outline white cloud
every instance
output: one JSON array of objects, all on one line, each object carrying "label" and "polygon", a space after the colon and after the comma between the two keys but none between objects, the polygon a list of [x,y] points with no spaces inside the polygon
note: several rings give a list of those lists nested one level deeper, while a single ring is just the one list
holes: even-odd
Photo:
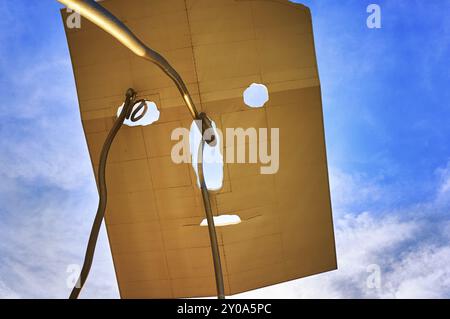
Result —
[{"label": "white cloud", "polygon": [[440,186],[437,195],[436,201],[440,202],[441,203],[445,203],[450,201],[450,161],[449,164],[444,168],[438,169],[437,172],[440,182]]},{"label": "white cloud", "polygon": [[[66,285],[68,265],[81,263],[97,203],[96,189],[81,127],[75,97],[74,86],[68,59],[60,60],[64,52],[53,47],[51,43],[46,43],[45,50],[37,52],[8,69],[13,64],[1,55],[0,62],[1,73],[11,77],[4,82],[12,83],[12,95],[23,98],[20,105],[22,112],[11,112],[11,104],[1,103],[0,117],[2,121],[0,145],[0,202],[0,298],[66,298],[71,290]],[[436,193],[436,200],[403,210],[388,213],[350,211],[349,207],[355,205],[363,207],[369,203],[380,201],[389,195],[378,181],[367,181],[367,176],[350,174],[337,170],[332,171],[331,180],[335,221],[339,270],[243,294],[242,297],[273,298],[366,298],[370,297],[391,298],[407,298],[450,297],[450,275],[450,221],[448,217],[450,185],[450,171],[449,166],[438,172],[441,178]],[[117,285],[106,236],[102,231],[92,271],[81,297],[93,298],[118,297]],[[346,63],[334,63],[324,82],[336,81],[342,85],[345,74],[353,74]],[[381,272],[381,289],[367,288],[368,265],[379,264]],[[342,47],[338,41],[321,47],[334,49],[321,54],[329,61],[343,60]],[[357,71],[362,77],[372,72],[373,64],[365,65],[365,69]],[[7,13],[6,2],[0,2],[0,12]],[[361,52],[373,44],[368,42],[362,45]],[[347,71],[342,73],[339,65],[345,65]],[[445,213],[440,215],[433,214],[438,209]],[[16,23],[11,26],[20,30],[20,24]],[[8,22],[21,19],[12,19],[8,13]],[[6,35],[0,32],[0,40]],[[321,63],[325,70],[328,65]]]},{"label": "white cloud", "polygon": [[[382,268],[387,265],[390,254],[413,237],[419,226],[413,222],[403,222],[393,217],[378,218],[372,214],[364,213],[357,215],[347,215],[337,219],[335,229],[339,270],[295,281],[272,288],[265,288],[260,291],[245,293],[240,297],[272,297],[273,292],[278,293],[278,297],[283,298],[355,298],[374,297],[378,296],[378,292],[368,288],[366,283],[369,275],[367,271],[368,267],[374,264],[378,265]],[[283,286],[285,286],[288,294],[285,294]]]},{"label": "white cloud", "polygon": [[369,179],[362,174],[348,174],[336,168],[330,168],[330,184],[332,200],[334,210],[338,213],[352,205],[371,204],[380,200],[385,195],[383,190],[377,182]]},{"label": "white cloud", "polygon": [[[27,199],[20,204],[15,203],[8,208],[15,208],[14,215],[2,219],[0,226],[0,275],[2,279],[0,297],[14,296],[12,292],[17,296],[28,298],[65,298],[69,295],[70,291],[66,284],[68,275],[67,270],[68,265],[82,263],[84,252],[97,203],[94,186],[87,189],[85,193],[74,195],[67,192],[61,197],[54,194],[46,194],[39,198],[23,197]],[[103,231],[100,238],[94,262],[94,266],[84,296],[109,297],[118,297],[114,271],[105,232]]]},{"label": "white cloud", "polygon": [[20,65],[16,70],[15,76],[4,70],[9,76],[8,80],[11,87],[11,95],[7,101],[0,101],[0,116],[5,124],[0,130],[1,135],[0,144],[0,176],[48,185],[66,189],[75,189],[92,180],[92,171],[75,97],[74,84],[70,74],[70,61],[61,59],[51,55],[36,63]]},{"label": "white cloud", "polygon": [[431,244],[427,244],[422,246],[417,247],[417,250],[408,253],[392,266],[392,270],[386,273],[385,280],[387,283],[385,289],[380,292],[380,297],[411,298],[450,298],[450,246],[435,246]]},{"label": "white cloud", "polygon": [[10,290],[1,280],[0,283],[0,298],[5,299],[17,299],[21,296]]},{"label": "white cloud", "polygon": [[[341,211],[335,212],[335,232],[337,248],[338,270],[238,295],[234,297],[253,298],[417,298],[450,298],[450,218],[448,214],[450,207],[439,200],[424,203],[390,213],[346,213],[342,210],[345,206],[345,200],[338,206]],[[380,189],[373,184],[365,182],[359,186],[359,179],[341,172],[332,179],[332,184],[344,186],[333,188],[337,199],[354,194],[365,193],[368,188]],[[370,265],[378,265],[381,271],[381,286],[377,289],[368,288],[367,281],[372,273],[368,271]],[[439,170],[441,183],[437,187],[436,193],[440,195],[447,182],[448,169]],[[447,212],[444,214],[435,214],[441,211]],[[343,194],[338,193],[343,189]]]}]

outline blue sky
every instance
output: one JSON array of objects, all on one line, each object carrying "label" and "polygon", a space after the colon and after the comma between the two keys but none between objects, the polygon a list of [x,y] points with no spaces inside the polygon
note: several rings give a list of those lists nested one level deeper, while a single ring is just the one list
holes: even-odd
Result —
[{"label": "blue sky", "polygon": [[[313,13],[316,45],[322,89],[339,267],[337,271],[247,293],[241,297],[385,298],[450,297],[450,159],[449,126],[450,40],[450,1],[398,0],[377,1],[347,0],[299,1],[309,6]],[[56,0],[0,0],[0,268],[0,297],[65,298],[71,290],[66,285],[68,265],[81,263],[90,227],[97,203],[96,189],[79,117],[75,88],[67,45]],[[103,232],[90,278],[82,297],[118,297],[109,249]],[[371,3],[380,4],[382,11],[382,29],[368,29],[366,8]],[[380,268],[381,288],[373,289],[366,286],[372,264]]]}]

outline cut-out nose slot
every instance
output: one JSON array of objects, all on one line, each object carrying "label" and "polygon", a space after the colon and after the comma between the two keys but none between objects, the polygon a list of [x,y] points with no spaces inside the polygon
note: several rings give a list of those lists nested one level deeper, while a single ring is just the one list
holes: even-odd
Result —
[{"label": "cut-out nose slot", "polygon": [[[151,124],[159,120],[160,115],[160,111],[155,103],[150,101],[141,100],[136,102],[132,109],[129,119],[128,117],[124,122],[124,126],[125,125],[132,127],[141,126],[146,126]],[[118,109],[117,116],[119,116],[122,110],[124,105],[122,104]]]},{"label": "cut-out nose slot", "polygon": [[[206,185],[209,190],[214,191],[221,190],[223,183],[223,157],[221,151],[221,136],[218,134],[216,125],[214,121],[211,121],[212,127],[214,131],[216,142],[214,146],[206,144],[205,145],[203,153],[203,172]],[[198,167],[197,168],[198,159],[198,150],[202,137],[198,126],[194,120],[191,126],[189,138],[190,143],[190,151],[192,158],[192,165],[197,177],[197,181],[199,186]]]},{"label": "cut-out nose slot", "polygon": [[[241,223],[241,218],[237,215],[221,215],[219,216],[215,216],[213,217],[214,221],[214,225],[217,227],[221,227],[239,224]],[[204,227],[208,226],[208,222],[207,219],[203,219],[201,223],[200,222],[200,226]]]},{"label": "cut-out nose slot", "polygon": [[268,102],[269,98],[269,93],[267,88],[264,84],[252,83],[244,92],[243,94],[244,102],[247,106],[254,108],[260,108],[262,107]]}]

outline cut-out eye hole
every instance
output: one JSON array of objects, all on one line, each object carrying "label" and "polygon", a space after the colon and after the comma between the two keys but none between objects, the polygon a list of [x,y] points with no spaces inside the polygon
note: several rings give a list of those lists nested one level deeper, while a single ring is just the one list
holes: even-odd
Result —
[{"label": "cut-out eye hole", "polygon": [[[237,215],[222,215],[218,216],[213,216],[214,221],[214,225],[217,227],[221,227],[239,224],[241,223],[241,218]],[[203,219],[200,225],[200,226],[204,227],[209,225],[207,219]]]},{"label": "cut-out eye hole", "polygon": [[267,101],[268,103],[269,97],[269,93],[267,88],[264,84],[253,83],[244,91],[243,95],[245,104],[250,107],[255,108],[260,108],[264,106]]},{"label": "cut-out eye hole", "polygon": [[[151,124],[159,120],[160,113],[155,103],[153,102],[142,100],[138,100],[134,105],[131,112],[130,116],[124,121],[124,125],[132,127],[141,126],[146,126]],[[118,109],[117,116],[119,116],[125,104],[122,104]]]}]

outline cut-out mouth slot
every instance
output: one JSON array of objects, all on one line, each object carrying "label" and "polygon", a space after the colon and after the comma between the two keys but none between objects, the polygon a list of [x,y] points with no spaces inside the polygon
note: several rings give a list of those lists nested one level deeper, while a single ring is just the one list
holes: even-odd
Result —
[{"label": "cut-out mouth slot", "polygon": [[[241,218],[237,215],[222,215],[213,217],[215,227],[223,227],[227,226],[240,224],[242,222]],[[205,227],[208,226],[208,222],[206,218],[205,217],[200,224],[201,227]]]},{"label": "cut-out mouth slot", "polygon": [[[231,226],[240,224],[262,217],[262,215],[257,215],[249,217],[244,219],[239,216],[240,215],[232,214],[223,214],[225,215],[214,216],[214,221],[215,227],[220,227]],[[183,227],[207,227],[208,225],[207,219],[205,217],[200,223],[190,224],[183,225]]]}]

